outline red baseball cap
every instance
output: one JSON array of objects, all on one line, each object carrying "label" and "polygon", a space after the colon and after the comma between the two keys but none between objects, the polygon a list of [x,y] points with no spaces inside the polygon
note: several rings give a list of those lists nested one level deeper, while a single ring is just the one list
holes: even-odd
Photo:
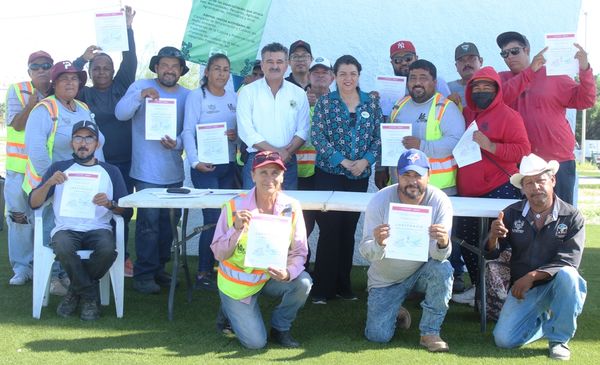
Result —
[{"label": "red baseball cap", "polygon": [[405,40],[401,40],[396,42],[390,46],[390,57],[393,57],[394,54],[401,52],[411,52],[416,54],[416,50],[412,42]]},{"label": "red baseball cap", "polygon": [[85,71],[78,70],[70,61],[66,60],[64,61],[60,61],[55,64],[51,69],[51,83],[55,83],[57,79],[61,74],[66,73],[74,73],[78,74],[80,80],[79,89],[83,88],[87,80],[87,75]]},{"label": "red baseball cap", "polygon": [[280,154],[278,152],[268,151],[262,151],[257,153],[254,157],[252,165],[253,172],[257,168],[259,168],[271,164],[275,164],[285,171],[286,169],[285,165],[281,158]]},{"label": "red baseball cap", "polygon": [[41,50],[39,51],[33,52],[33,53],[29,55],[28,62],[28,64],[30,64],[36,59],[40,58],[44,58],[48,59],[52,64],[54,62],[52,58],[47,52]]}]

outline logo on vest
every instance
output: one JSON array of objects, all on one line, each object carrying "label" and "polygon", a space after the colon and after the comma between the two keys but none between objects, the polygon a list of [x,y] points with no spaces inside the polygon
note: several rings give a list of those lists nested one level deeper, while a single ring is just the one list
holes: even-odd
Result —
[{"label": "logo on vest", "polygon": [[523,227],[524,227],[525,222],[522,220],[516,220],[513,224],[512,232],[515,233],[524,233]]},{"label": "logo on vest", "polygon": [[562,239],[566,237],[567,232],[568,228],[566,224],[562,223],[558,225],[556,229],[556,237]]}]

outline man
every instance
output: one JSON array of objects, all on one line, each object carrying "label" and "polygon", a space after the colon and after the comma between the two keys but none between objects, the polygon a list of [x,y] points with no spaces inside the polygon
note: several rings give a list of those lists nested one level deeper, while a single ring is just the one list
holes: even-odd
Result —
[{"label": "man", "polygon": [[[395,76],[404,76],[408,78],[409,74],[409,67],[411,64],[419,59],[416,53],[416,49],[412,42],[404,40],[396,42],[390,46],[390,62],[393,68]],[[436,91],[439,92],[446,97],[450,94],[450,90],[444,80],[439,76],[435,85]]]},{"label": "man", "polygon": [[297,40],[290,45],[289,52],[289,57],[291,69],[291,73],[285,80],[294,84],[303,89],[305,89],[310,84],[309,75],[309,65],[311,65],[313,59],[310,45],[308,43],[301,40]]},{"label": "man", "polygon": [[248,75],[244,77],[243,83],[242,87],[243,86],[247,85],[265,76],[261,68],[261,62],[260,60],[256,60],[253,67],[251,74]]},{"label": "man", "polygon": [[[125,6],[129,50],[122,52],[122,60],[116,76],[112,58],[107,53],[93,53],[98,47],[90,46],[83,55],[74,61],[74,65],[81,70],[89,60],[89,75],[92,80],[93,87],[86,86],[79,92],[78,99],[84,101],[89,107],[101,132],[105,135],[106,141],[103,150],[106,162],[118,167],[125,181],[128,193],[133,193],[133,181],[129,175],[131,164],[131,120],[119,121],[115,116],[114,112],[116,104],[135,80],[137,65],[137,59],[132,24],[135,13],[130,6]],[[125,276],[130,278],[133,274],[133,264],[126,253],[127,259],[125,263]],[[131,216],[124,215],[125,227],[125,246],[127,249],[128,226]]]},{"label": "man", "polygon": [[13,277],[9,281],[9,285],[25,285],[32,277],[33,245],[33,237],[32,212],[27,203],[27,196],[21,187],[23,182],[27,158],[24,145],[25,139],[25,127],[30,113],[38,102],[48,96],[50,88],[50,70],[53,65],[53,59],[49,54],[43,51],[38,51],[31,54],[28,59],[28,74],[32,80],[11,85],[8,89],[6,100],[6,118],[7,132],[6,155],[6,178],[4,188],[4,194],[7,214],[8,240],[8,250],[9,260],[14,273]]},{"label": "man", "polygon": [[[183,161],[181,157],[183,144],[180,134],[182,130],[185,103],[189,90],[176,82],[189,71],[182,53],[174,47],[164,47],[151,59],[149,69],[157,74],[156,79],[145,79],[134,82],[117,104],[115,110],[115,117],[122,121],[132,120],[132,156],[130,176],[134,181],[136,192],[148,188],[159,188],[180,187],[184,179]],[[172,240],[172,233],[168,209],[149,208],[137,210],[135,242],[136,250],[136,261],[134,265],[134,289],[147,294],[160,292],[160,286],[170,286],[171,277],[164,271],[164,266],[169,259]],[[176,120],[176,136],[166,135],[159,140],[147,140],[145,136],[146,98],[154,100],[167,98],[176,100],[177,111]]]},{"label": "man", "polygon": [[510,247],[512,251],[510,263],[511,287],[493,333],[496,345],[503,348],[516,348],[545,336],[549,342],[549,356],[554,359],[567,360],[571,357],[567,343],[575,334],[577,317],[582,311],[587,291],[586,282],[578,273],[585,242],[585,224],[583,216],[577,209],[561,200],[554,192],[559,163],[554,160],[547,162],[533,153],[522,158],[519,172],[511,177],[511,183],[524,193],[525,199],[504,209],[492,223],[488,241],[486,258],[496,258],[502,250]]},{"label": "man", "polygon": [[284,177],[284,190],[295,190],[297,186],[297,166],[295,153],[304,143],[308,139],[309,125],[309,106],[306,94],[302,89],[283,79],[288,63],[287,49],[279,43],[272,43],[265,46],[261,52],[261,67],[264,73],[265,77],[242,88],[239,94],[237,108],[237,118],[239,135],[242,141],[247,145],[248,157],[243,170],[243,189],[250,189],[254,184],[251,177],[252,160],[256,152],[266,150],[278,152],[286,164],[286,169]]},{"label": "man", "polygon": [[[115,240],[110,223],[113,214],[122,214],[124,209],[118,207],[116,201],[127,194],[124,181],[118,169],[112,165],[100,162],[94,157],[95,150],[99,148],[98,127],[90,121],[80,121],[73,126],[71,143],[73,151],[73,159],[53,163],[44,175],[41,184],[32,191],[29,198],[29,204],[35,210],[50,198],[54,196],[53,205],[56,226],[52,231],[51,246],[61,264],[70,277],[71,282],[67,293],[57,308],[57,314],[62,317],[67,317],[75,313],[81,301],[80,319],[85,320],[96,320],[100,316],[98,305],[99,279],[105,275],[116,258]],[[98,192],[93,196],[91,208],[86,202],[82,202],[81,211],[93,210],[93,218],[84,218],[61,215],[61,205],[66,203],[75,204],[68,196],[62,196],[70,174],[89,175],[95,174],[99,185]],[[85,264],[75,251],[82,249],[94,250]]]},{"label": "man", "polygon": [[520,113],[523,118],[533,153],[546,160],[556,160],[560,162],[554,193],[564,201],[572,205],[575,180],[576,166],[574,154],[575,140],[574,134],[565,116],[566,108],[584,109],[592,107],[596,100],[596,82],[585,51],[580,45],[575,44],[578,50],[574,57],[579,60],[579,83],[566,75],[548,77],[544,67],[539,68],[545,61],[543,57],[544,49],[530,62],[530,44],[525,36],[516,32],[504,32],[497,37],[497,43],[501,50],[501,55],[511,71],[499,72],[503,84],[513,84],[518,86],[509,90],[504,86],[506,103]]},{"label": "man", "polygon": [[[409,95],[400,100],[394,105],[389,120],[393,123],[408,123],[412,125],[412,136],[404,137],[402,144],[407,149],[418,149],[422,151],[428,156],[432,167],[430,181],[432,185],[442,189],[447,195],[456,195],[456,184],[457,165],[451,153],[466,128],[464,119],[456,105],[445,98],[435,89],[436,85],[437,73],[436,67],[430,62],[422,59],[413,62],[409,67],[408,87]],[[381,189],[386,183],[389,178],[388,169],[376,172],[376,185]],[[393,182],[397,181],[395,171],[391,171]]]},{"label": "man", "polygon": [[482,67],[483,59],[480,55],[478,50],[475,44],[470,42],[463,42],[455,48],[455,64],[457,71],[462,78],[448,83],[451,94],[447,97],[458,105],[466,108],[465,89],[466,84],[477,71]]},{"label": "man", "polygon": [[[368,272],[368,308],[365,335],[368,340],[376,342],[389,342],[394,334],[397,316],[404,301],[413,288],[426,294],[422,304],[423,312],[419,328],[421,336],[420,344],[432,352],[447,352],[450,348],[440,337],[441,326],[447,312],[452,288],[453,269],[447,259],[451,253],[450,236],[453,212],[449,198],[439,189],[429,184],[431,168],[426,155],[417,149],[409,149],[400,156],[398,163],[399,182],[378,192],[369,203],[365,215],[365,224],[360,249],[361,254],[371,263]],[[391,235],[388,215],[390,203],[399,203],[420,206],[430,206],[432,210],[432,220],[429,229],[429,237],[428,262],[423,262],[386,258],[386,247],[390,239],[396,238]]]}]

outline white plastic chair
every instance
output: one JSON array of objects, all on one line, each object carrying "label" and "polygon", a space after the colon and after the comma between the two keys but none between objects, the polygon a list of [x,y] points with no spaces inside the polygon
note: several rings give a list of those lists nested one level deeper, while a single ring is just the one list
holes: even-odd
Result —
[{"label": "white plastic chair", "polygon": [[[55,255],[52,249],[43,245],[43,221],[42,217],[43,209],[51,204],[47,203],[35,210],[34,243],[33,278],[33,318],[40,319],[42,306],[47,306],[48,304],[51,269],[55,259]],[[100,280],[100,301],[102,305],[107,306],[110,301],[110,284],[112,284],[115,301],[116,314],[117,318],[123,318],[124,296],[124,222],[122,217],[118,215],[113,215],[116,225],[116,247],[117,257],[107,273]],[[91,250],[80,250],[76,253],[83,259],[88,259],[93,251]]]}]

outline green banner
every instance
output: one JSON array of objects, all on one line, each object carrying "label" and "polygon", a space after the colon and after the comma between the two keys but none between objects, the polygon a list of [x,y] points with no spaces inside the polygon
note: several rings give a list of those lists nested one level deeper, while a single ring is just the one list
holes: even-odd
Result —
[{"label": "green banner", "polygon": [[227,55],[230,60],[232,74],[244,76],[250,73],[254,64],[262,36],[271,0],[194,0],[182,43],[182,51],[187,60],[201,64],[206,65],[208,59],[212,54],[221,53]]}]

